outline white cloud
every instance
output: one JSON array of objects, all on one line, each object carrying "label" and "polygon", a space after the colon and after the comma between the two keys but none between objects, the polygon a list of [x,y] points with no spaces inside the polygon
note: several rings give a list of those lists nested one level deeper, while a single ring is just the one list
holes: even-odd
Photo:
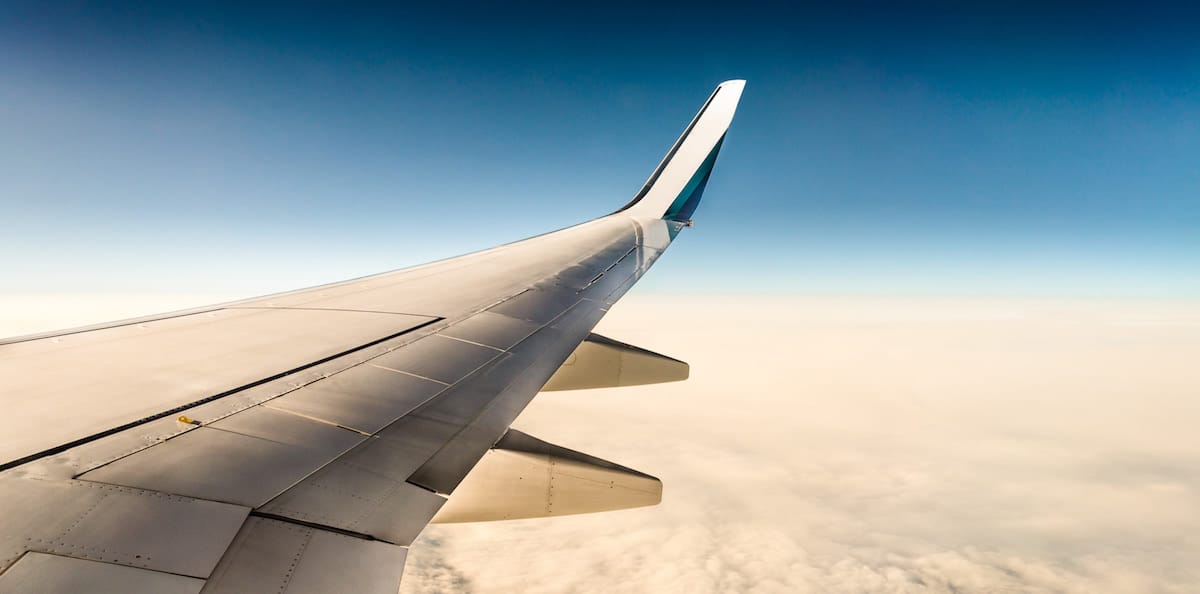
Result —
[{"label": "white cloud", "polygon": [[557,519],[430,527],[411,551],[403,591],[527,592],[1185,592],[1200,582],[1200,540],[1200,452],[1191,433],[1199,421],[1200,306],[1182,303],[860,300],[634,297],[619,305],[598,330],[611,336],[692,362],[693,379],[680,384],[607,391],[552,393],[540,396],[516,424],[529,433],[655,474],[665,481],[664,504],[653,508]]}]

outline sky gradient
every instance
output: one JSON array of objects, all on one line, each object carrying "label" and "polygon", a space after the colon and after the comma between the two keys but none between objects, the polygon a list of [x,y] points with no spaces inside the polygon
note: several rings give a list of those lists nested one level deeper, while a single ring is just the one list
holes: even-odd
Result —
[{"label": "sky gradient", "polygon": [[1200,46],[1193,34],[1197,15],[1153,6],[1052,8],[1015,2],[987,9],[934,5],[888,12],[866,4],[839,9],[747,3],[654,8],[622,3],[378,8],[357,5],[332,9],[291,2],[254,8],[214,5],[186,12],[166,4],[119,9],[83,2],[57,8],[17,1],[0,8],[0,221],[4,251],[0,289],[9,293],[262,293],[333,281],[480,249],[604,214],[628,201],[717,82],[747,78],[746,92],[692,229],[639,290],[649,292],[1003,295],[1110,297],[1196,297],[1200,283]]}]

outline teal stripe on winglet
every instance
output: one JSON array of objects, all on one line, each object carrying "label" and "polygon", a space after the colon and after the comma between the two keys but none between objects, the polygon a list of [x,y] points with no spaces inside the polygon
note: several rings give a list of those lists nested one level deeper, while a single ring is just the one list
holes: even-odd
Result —
[{"label": "teal stripe on winglet", "polygon": [[699,203],[725,136],[722,136],[714,146],[706,158],[694,173],[692,177],[664,214],[662,218],[672,220],[685,220],[690,219]]}]

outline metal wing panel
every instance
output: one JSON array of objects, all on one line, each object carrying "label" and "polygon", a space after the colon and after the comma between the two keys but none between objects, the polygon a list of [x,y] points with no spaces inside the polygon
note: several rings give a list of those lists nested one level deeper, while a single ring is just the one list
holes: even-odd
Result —
[{"label": "metal wing panel", "polygon": [[469,423],[410,477],[410,481],[440,493],[450,493],[485,453],[504,433],[541,387],[585,337],[604,313],[595,302],[586,301],[578,304],[552,324],[523,341],[511,350],[510,369],[503,374],[504,382],[497,381],[489,392],[495,394],[475,410],[476,414]]},{"label": "metal wing panel", "polygon": [[430,314],[451,318],[481,310],[575,264],[616,241],[627,241],[631,247],[634,240],[634,226],[628,218],[599,218],[577,226],[453,259],[343,283],[241,302],[241,306],[293,307]]},{"label": "metal wing panel", "polygon": [[244,507],[142,490],[75,480],[52,481],[21,477],[9,472],[0,477],[0,572],[5,569],[27,550],[76,557],[201,578],[208,576],[250,510]]},{"label": "metal wing panel", "polygon": [[565,289],[552,286],[543,286],[529,289],[507,300],[492,307],[488,311],[515,318],[532,322],[540,325],[548,323],[579,301],[578,292],[569,288]]},{"label": "metal wing panel", "polygon": [[458,338],[504,350],[508,349],[538,329],[540,325],[533,322],[518,319],[488,310],[481,312],[443,330],[440,334],[447,337]]},{"label": "metal wing panel", "polygon": [[28,593],[51,594],[71,594],[82,592],[93,594],[126,594],[130,592],[152,592],[160,594],[197,594],[204,585],[204,580],[172,574],[141,569],[109,563],[31,552],[26,554],[12,567],[0,576],[0,594],[24,594]]},{"label": "metal wing panel", "polygon": [[196,425],[178,422],[179,412],[199,425],[206,425],[329,378],[351,369],[379,355],[396,349],[438,329],[442,324],[432,323],[377,344],[358,349],[349,354],[329,360],[231,394],[208,398],[201,404],[185,409],[179,409],[120,430],[108,432],[104,435],[41,457],[19,466],[20,472],[50,478],[70,478],[146,449],[183,433],[200,429]]},{"label": "metal wing panel", "polygon": [[496,348],[466,342],[462,340],[436,335],[432,335],[372,360],[372,365],[429,379],[445,384],[452,384],[500,355],[504,351]]},{"label": "metal wing panel", "polygon": [[284,410],[369,434],[374,434],[447,388],[443,383],[373,365],[360,365],[274,399],[263,406]]},{"label": "metal wing panel", "polygon": [[17,459],[178,407],[279,375],[426,323],[434,318],[408,315],[337,311],[229,309],[57,337],[0,345],[0,394],[7,412],[0,419],[0,462]]},{"label": "metal wing panel", "polygon": [[283,594],[322,594],[330,592],[350,592],[366,594],[394,594],[398,587],[407,551],[404,547],[348,536],[293,523],[258,517],[250,517],[201,591],[207,594],[240,594],[250,592],[275,592]]},{"label": "metal wing panel", "polygon": [[445,502],[445,498],[420,487],[338,459],[262,507],[261,512],[281,517],[319,524],[405,546],[410,544]]},{"label": "metal wing panel", "polygon": [[449,423],[460,429],[472,421],[512,380],[523,369],[522,362],[517,360],[510,353],[505,353],[434,399],[413,412],[413,416]]},{"label": "metal wing panel", "polygon": [[261,505],[367,438],[362,434],[285,412],[262,407],[255,407],[182,435],[82,475],[81,479],[139,488],[255,507]]}]

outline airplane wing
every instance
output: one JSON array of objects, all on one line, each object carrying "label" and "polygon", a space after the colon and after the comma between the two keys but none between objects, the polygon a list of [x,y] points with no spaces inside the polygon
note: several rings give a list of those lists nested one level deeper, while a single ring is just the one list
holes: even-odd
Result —
[{"label": "airplane wing", "polygon": [[548,234],[436,263],[295,292],[0,342],[0,592],[396,592],[408,547],[427,524],[552,516],[657,504],[662,484],[651,476],[510,430],[510,424],[539,391],[631,385],[687,378],[687,363],[590,333],[597,321],[647,271],[691,219],[743,90],[743,80],[720,84],[629,205],[612,214]]}]

